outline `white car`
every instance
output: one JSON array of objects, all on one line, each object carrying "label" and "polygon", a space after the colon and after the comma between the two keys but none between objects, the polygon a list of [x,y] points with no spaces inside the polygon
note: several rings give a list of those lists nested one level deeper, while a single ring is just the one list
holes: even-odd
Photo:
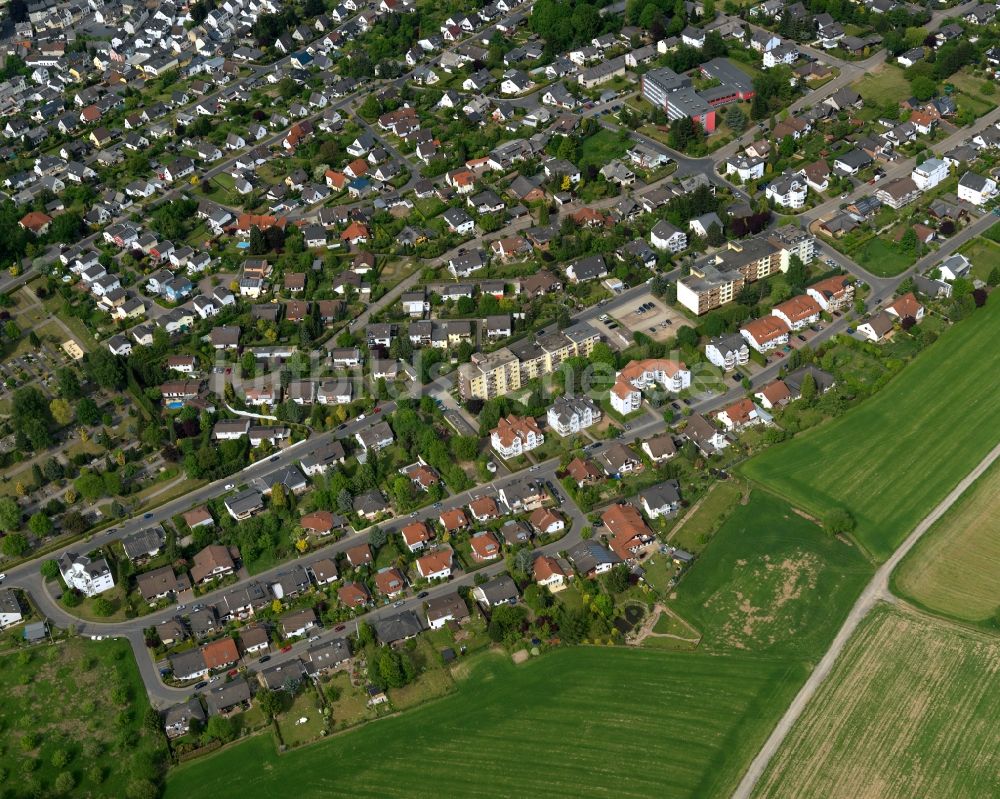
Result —
[{"label": "white car", "polygon": [[228,491],[234,489],[234,484],[230,483],[229,483],[224,486],[224,490]]},{"label": "white car", "polygon": [[4,573],[0,573],[0,583],[2,583],[6,578],[6,574]]}]

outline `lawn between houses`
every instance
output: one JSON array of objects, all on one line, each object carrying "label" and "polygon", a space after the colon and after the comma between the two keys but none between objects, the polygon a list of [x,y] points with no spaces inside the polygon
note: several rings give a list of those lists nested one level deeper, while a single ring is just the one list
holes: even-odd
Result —
[{"label": "lawn between houses", "polygon": [[763,452],[742,466],[742,473],[821,518],[836,509],[846,508],[858,522],[854,537],[878,560],[885,560],[919,521],[976,465],[997,442],[998,430],[995,424],[995,398],[1000,386],[1000,374],[987,363],[1000,333],[1000,302],[993,296],[986,306],[944,332],[940,338],[873,397],[846,414]]},{"label": "lawn between houses", "polygon": [[908,608],[880,605],[863,621],[831,673],[790,732],[757,787],[753,797],[796,797],[800,799],[833,799],[882,796],[917,796],[927,799],[996,796],[998,747],[996,731],[1000,716],[1000,684],[997,680],[1000,644],[997,637],[926,616]]}]

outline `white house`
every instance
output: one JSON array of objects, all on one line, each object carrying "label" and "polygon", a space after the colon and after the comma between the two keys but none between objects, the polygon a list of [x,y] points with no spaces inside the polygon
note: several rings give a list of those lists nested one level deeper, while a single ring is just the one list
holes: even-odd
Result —
[{"label": "white house", "polygon": [[948,177],[949,169],[947,162],[937,158],[929,158],[922,164],[914,168],[911,174],[911,178],[918,188],[922,191],[927,191],[937,186]]},{"label": "white house", "polygon": [[765,160],[761,158],[744,155],[742,156],[732,156],[726,160],[726,175],[737,174],[743,182],[763,178],[765,169]]},{"label": "white house", "polygon": [[958,278],[966,276],[970,271],[972,264],[964,255],[956,253],[945,259],[937,268],[940,280],[951,282]]},{"label": "white house", "polygon": [[660,220],[652,229],[650,235],[650,243],[653,248],[663,251],[668,251],[676,253],[680,252],[687,247],[687,234],[665,220]]},{"label": "white house", "polygon": [[549,427],[561,436],[577,433],[600,421],[602,415],[599,407],[590,398],[582,397],[563,396],[556,399],[552,406],[548,409],[547,420]]},{"label": "white house", "polygon": [[798,209],[804,206],[808,192],[808,187],[804,180],[797,174],[783,175],[773,181],[766,187],[765,196],[768,200],[786,208]]},{"label": "white house", "polygon": [[997,183],[993,178],[984,176],[971,172],[966,172],[959,181],[957,191],[958,200],[971,203],[977,206],[981,206],[996,196],[998,192]]},{"label": "white house", "polygon": [[746,365],[749,361],[749,348],[745,339],[741,335],[733,334],[710,340],[705,349],[706,356],[711,363],[726,371],[731,371],[740,366]]},{"label": "white house", "polygon": [[788,343],[789,327],[782,319],[772,315],[759,318],[743,325],[740,329],[740,333],[751,347],[761,353],[765,353]]},{"label": "white house", "polygon": [[772,308],[772,315],[783,321],[792,332],[816,323],[819,319],[822,310],[817,301],[808,295],[798,295]]},{"label": "white house", "polygon": [[91,559],[85,556],[67,552],[60,557],[58,562],[61,574],[66,584],[71,588],[78,590],[86,596],[92,597],[111,589],[115,584],[109,565],[104,558]]},{"label": "white house", "polygon": [[495,452],[502,458],[506,460],[521,455],[538,447],[544,443],[544,437],[535,419],[531,417],[520,417],[513,415],[499,419],[498,426],[491,433],[491,444]]},{"label": "white house", "polygon": [[642,396],[641,391],[627,382],[619,379],[610,390],[610,404],[615,411],[623,416],[625,416],[639,409],[642,401]]}]

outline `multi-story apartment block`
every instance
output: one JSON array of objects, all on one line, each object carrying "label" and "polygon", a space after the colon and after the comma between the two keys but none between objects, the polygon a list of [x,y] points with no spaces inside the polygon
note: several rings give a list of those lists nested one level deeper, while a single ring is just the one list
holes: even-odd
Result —
[{"label": "multi-story apartment block", "polygon": [[726,249],[709,256],[691,267],[691,274],[677,281],[677,297],[680,304],[699,315],[732,301],[746,283],[765,278],[781,270],[784,261],[787,270],[787,259],[783,257],[784,248],[762,238],[752,238],[741,241],[729,241]]},{"label": "multi-story apartment block", "polygon": [[459,367],[459,388],[462,399],[476,398],[489,399],[517,390],[527,381],[556,371],[563,362],[570,358],[587,358],[600,338],[597,331],[587,323],[579,323],[560,331],[546,334],[535,339],[526,339],[488,354],[476,353],[470,362]]}]

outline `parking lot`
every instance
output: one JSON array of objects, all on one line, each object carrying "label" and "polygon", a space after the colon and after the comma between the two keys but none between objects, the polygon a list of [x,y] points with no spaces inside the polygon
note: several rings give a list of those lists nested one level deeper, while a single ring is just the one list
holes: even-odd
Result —
[{"label": "parking lot", "polygon": [[614,309],[612,314],[617,321],[633,333],[641,333],[660,343],[674,337],[679,326],[692,324],[681,313],[668,307],[660,300],[647,291],[625,305]]}]

